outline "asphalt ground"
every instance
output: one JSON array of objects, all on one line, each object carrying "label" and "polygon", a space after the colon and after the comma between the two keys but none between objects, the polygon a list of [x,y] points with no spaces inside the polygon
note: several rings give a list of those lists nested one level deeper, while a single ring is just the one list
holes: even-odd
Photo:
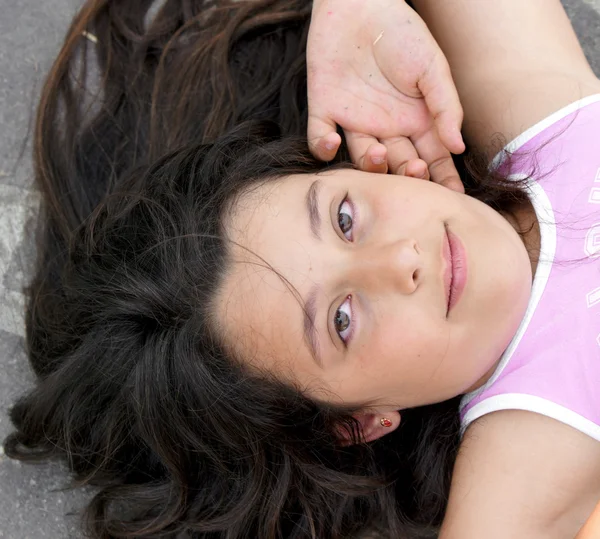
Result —
[{"label": "asphalt ground", "polygon": [[[22,290],[33,255],[30,230],[35,219],[38,196],[32,188],[32,171],[30,155],[30,129],[36,102],[44,76],[57,52],[66,30],[82,0],[0,0],[0,390],[0,440],[12,430],[6,412],[9,405],[32,385],[33,380],[23,349]],[[76,516],[69,514],[83,506],[92,494],[90,489],[73,492],[58,492],[65,483],[65,470],[57,464],[25,465],[7,458],[0,452],[0,538],[21,539],[61,539],[81,537]],[[600,76],[600,0],[563,0],[594,70]]]}]

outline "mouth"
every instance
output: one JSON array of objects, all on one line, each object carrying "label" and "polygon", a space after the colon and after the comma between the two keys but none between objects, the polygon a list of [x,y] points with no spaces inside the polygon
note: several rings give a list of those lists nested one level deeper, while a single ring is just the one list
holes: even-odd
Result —
[{"label": "mouth", "polygon": [[467,262],[466,251],[462,242],[457,236],[450,231],[447,225],[445,225],[444,252],[444,256],[446,263],[444,274],[444,281],[447,303],[447,311],[446,316],[448,316],[452,310],[458,303],[461,298],[465,288],[467,280]]},{"label": "mouth", "polygon": [[448,316],[450,308],[450,300],[453,276],[452,252],[448,235],[447,225],[444,225],[445,231],[442,244],[443,252],[443,258],[445,262],[443,276],[443,283],[446,300],[446,317]]}]

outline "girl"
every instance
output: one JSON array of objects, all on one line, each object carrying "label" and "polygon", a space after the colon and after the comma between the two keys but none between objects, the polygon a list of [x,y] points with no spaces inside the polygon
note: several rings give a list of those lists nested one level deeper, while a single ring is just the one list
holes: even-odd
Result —
[{"label": "girl", "polygon": [[[88,9],[74,28],[72,43],[82,28],[91,28],[105,46],[98,48],[102,87],[98,102],[89,103],[85,86],[72,85],[66,73],[85,81],[85,58],[67,47],[54,71],[41,107],[36,148],[37,178],[47,198],[38,272],[32,287],[27,323],[30,358],[40,380],[37,388],[13,407],[11,415],[18,431],[5,442],[7,455],[24,459],[66,457],[79,483],[101,487],[88,510],[88,532],[94,537],[349,537],[376,523],[391,536],[434,537],[446,507],[450,474],[460,439],[459,396],[485,388],[465,403],[463,419],[499,385],[531,320],[539,270],[554,262],[544,248],[548,234],[536,215],[549,206],[527,174],[529,150],[488,173],[471,162],[464,178],[466,195],[417,179],[374,175],[349,168],[343,146],[338,165],[326,167],[310,157],[301,138],[307,127],[304,46],[310,8],[292,0],[208,10],[168,2],[147,31],[143,32],[144,2]],[[572,537],[598,497],[594,466],[600,461],[595,439],[540,413],[496,411],[469,425],[458,460],[443,536]],[[488,13],[465,0],[434,12],[426,0],[418,4],[449,54],[466,107],[466,132],[474,145],[484,150],[494,132],[510,136],[574,100],[600,91],[558,5],[527,8],[506,0]],[[550,168],[540,159],[539,177],[556,186],[555,171],[576,162],[583,193],[595,141],[587,130],[574,157],[553,145],[573,132],[593,129],[598,105],[588,99],[544,138],[533,140],[558,157]],[[507,69],[482,70],[476,43],[496,42],[514,19],[530,25],[489,50],[520,50],[505,61]],[[560,216],[576,221],[585,240],[589,218],[565,191],[558,194],[566,206]],[[522,505],[520,475],[533,466],[527,482],[530,512],[511,516]],[[457,16],[473,42],[442,29]],[[576,268],[594,268],[594,241]],[[597,321],[597,311],[578,322],[584,333]],[[505,113],[500,96],[511,101],[515,116]],[[586,347],[574,372],[585,372]],[[554,29],[548,36],[535,34],[539,24]],[[566,36],[553,48],[555,34]],[[549,489],[555,479],[564,490]]]}]

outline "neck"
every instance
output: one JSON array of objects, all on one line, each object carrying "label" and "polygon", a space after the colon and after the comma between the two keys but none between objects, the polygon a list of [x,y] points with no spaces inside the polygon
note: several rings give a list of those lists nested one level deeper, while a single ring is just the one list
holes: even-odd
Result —
[{"label": "neck", "polygon": [[532,278],[535,277],[541,249],[541,236],[539,224],[534,208],[529,200],[526,203],[512,209],[508,212],[500,212],[503,216],[514,228],[521,238],[529,256],[532,270]]}]

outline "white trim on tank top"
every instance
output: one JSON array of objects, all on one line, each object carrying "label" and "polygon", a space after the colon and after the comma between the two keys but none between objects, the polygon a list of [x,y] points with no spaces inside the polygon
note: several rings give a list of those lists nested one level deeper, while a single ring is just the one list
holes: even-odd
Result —
[{"label": "white trim on tank top", "polygon": [[600,442],[600,426],[590,420],[571,410],[546,399],[528,394],[509,393],[491,397],[474,406],[464,417],[461,428],[463,434],[470,423],[483,416],[496,411],[509,410],[519,410],[537,413],[549,417],[574,428]]}]

